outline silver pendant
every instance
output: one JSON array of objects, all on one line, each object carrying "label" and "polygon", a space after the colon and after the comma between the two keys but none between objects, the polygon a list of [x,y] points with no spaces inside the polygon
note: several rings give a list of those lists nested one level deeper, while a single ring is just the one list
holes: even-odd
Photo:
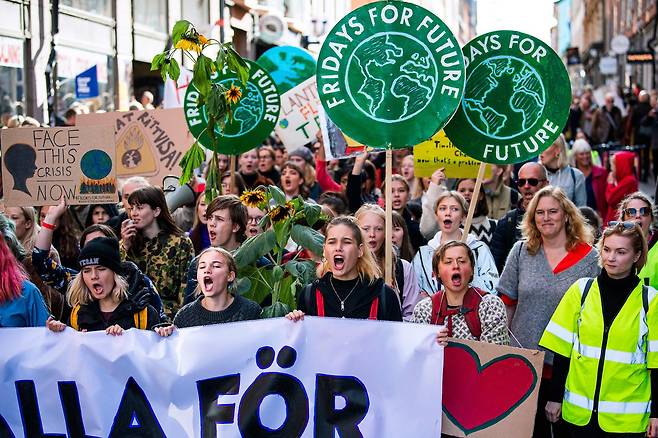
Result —
[{"label": "silver pendant", "polygon": [[345,302],[341,301],[341,312],[344,312],[345,308],[344,307],[344,303]]}]

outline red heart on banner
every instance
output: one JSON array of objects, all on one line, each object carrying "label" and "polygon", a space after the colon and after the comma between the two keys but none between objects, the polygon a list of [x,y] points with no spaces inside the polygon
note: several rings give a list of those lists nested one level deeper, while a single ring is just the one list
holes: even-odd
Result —
[{"label": "red heart on banner", "polygon": [[509,354],[497,357],[482,366],[478,354],[466,345],[451,342],[444,350],[443,399],[443,411],[454,424],[466,434],[487,428],[501,421],[528,398],[537,384],[538,377],[534,367],[524,356]]}]

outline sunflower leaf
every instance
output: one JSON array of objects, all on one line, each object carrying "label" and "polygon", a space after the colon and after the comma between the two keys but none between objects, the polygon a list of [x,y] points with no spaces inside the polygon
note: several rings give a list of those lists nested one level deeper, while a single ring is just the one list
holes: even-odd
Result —
[{"label": "sunflower leaf", "polygon": [[174,24],[172,32],[172,40],[174,47],[182,37],[186,34],[188,30],[192,25],[189,21],[185,20],[179,20]]}]

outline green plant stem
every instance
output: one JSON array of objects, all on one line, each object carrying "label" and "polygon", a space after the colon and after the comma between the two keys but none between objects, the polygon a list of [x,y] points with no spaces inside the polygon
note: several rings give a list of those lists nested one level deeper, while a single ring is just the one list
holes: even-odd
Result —
[{"label": "green plant stem", "polygon": [[185,50],[181,50],[182,53],[186,56],[194,63],[196,63],[196,59],[188,52]]}]

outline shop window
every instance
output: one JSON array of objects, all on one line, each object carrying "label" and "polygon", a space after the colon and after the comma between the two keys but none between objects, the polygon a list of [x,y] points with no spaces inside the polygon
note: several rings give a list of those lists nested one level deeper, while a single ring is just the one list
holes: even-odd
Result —
[{"label": "shop window", "polygon": [[60,5],[66,6],[77,9],[87,12],[108,17],[111,17],[112,13],[111,4],[111,0],[61,0]]},{"label": "shop window", "polygon": [[133,3],[133,9],[134,21],[135,23],[151,30],[163,33],[167,33],[167,0],[135,0]]},{"label": "shop window", "polygon": [[208,0],[184,0],[182,3],[182,18],[189,21],[203,31],[209,24],[210,19],[209,16],[209,7]]},{"label": "shop window", "polygon": [[[112,57],[106,55],[65,47],[61,47],[57,49],[58,55],[58,75],[59,83],[57,108],[60,115],[64,113],[76,101],[83,103],[92,111],[102,110],[109,111],[115,111],[114,63]],[[97,69],[99,92],[99,97],[80,100],[76,98],[75,89],[75,77],[95,64]]]}]

